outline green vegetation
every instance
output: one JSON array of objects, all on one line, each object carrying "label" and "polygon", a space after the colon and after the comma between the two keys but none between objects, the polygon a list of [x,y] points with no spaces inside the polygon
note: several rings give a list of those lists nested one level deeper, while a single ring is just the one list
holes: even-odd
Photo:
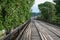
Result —
[{"label": "green vegetation", "polygon": [[[38,17],[38,19],[49,22],[50,23],[58,25],[58,22],[57,21],[60,20],[60,17],[57,17],[60,15],[56,15],[57,13],[56,14],[57,11],[55,5],[56,7],[56,5],[50,2],[46,2],[44,3],[39,5],[39,8],[41,12],[40,17]],[[57,20],[57,19],[58,19],[59,20]],[[59,23],[60,25],[60,22]]]},{"label": "green vegetation", "polygon": [[30,18],[30,9],[32,5],[34,0],[0,0],[0,30],[4,29],[8,32],[9,31],[13,28],[14,29],[19,25],[20,25]]},{"label": "green vegetation", "polygon": [[57,20],[57,24],[60,25],[60,1],[58,0],[55,1],[56,5],[55,8],[56,6],[56,12]]}]

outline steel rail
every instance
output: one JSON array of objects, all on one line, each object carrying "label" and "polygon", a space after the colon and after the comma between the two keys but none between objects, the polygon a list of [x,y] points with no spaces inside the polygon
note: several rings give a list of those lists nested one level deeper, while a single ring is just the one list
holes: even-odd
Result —
[{"label": "steel rail", "polygon": [[[40,22],[37,22],[42,25],[40,26],[44,26],[43,27],[48,29],[48,30],[54,34],[59,38],[60,38],[60,35],[53,31],[48,28],[40,23]],[[50,24],[49,26],[51,26]]]},{"label": "steel rail", "polygon": [[42,36],[41,38],[42,33],[41,35],[40,32],[35,23],[34,21],[34,23],[35,27],[38,33],[40,40],[42,40]]}]

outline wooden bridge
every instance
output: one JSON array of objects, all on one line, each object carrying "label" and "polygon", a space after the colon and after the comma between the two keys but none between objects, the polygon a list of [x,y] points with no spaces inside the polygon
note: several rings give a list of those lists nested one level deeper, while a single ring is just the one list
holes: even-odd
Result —
[{"label": "wooden bridge", "polygon": [[60,28],[56,26],[42,21],[34,20],[29,20],[17,28],[11,33],[7,35],[7,36],[2,39],[3,40],[60,40]]}]

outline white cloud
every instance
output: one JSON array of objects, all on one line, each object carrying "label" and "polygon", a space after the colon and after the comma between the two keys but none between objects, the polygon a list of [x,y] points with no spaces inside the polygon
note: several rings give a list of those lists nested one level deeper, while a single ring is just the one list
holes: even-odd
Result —
[{"label": "white cloud", "polygon": [[53,4],[53,0],[35,0],[35,4],[37,5],[41,3],[43,3],[47,1],[52,2]]},{"label": "white cloud", "polygon": [[31,9],[32,9],[32,12],[39,12],[38,5],[39,4],[43,3],[47,1],[54,3],[53,0],[35,0],[35,2]]}]

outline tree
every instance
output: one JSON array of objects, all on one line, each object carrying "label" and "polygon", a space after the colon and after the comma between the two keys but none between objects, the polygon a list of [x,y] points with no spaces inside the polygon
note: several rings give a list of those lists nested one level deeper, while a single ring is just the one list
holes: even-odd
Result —
[{"label": "tree", "polygon": [[39,9],[41,10],[41,18],[45,20],[46,21],[51,22],[56,21],[56,17],[55,12],[56,12],[55,5],[53,3],[49,2],[45,2],[45,3],[39,5]]},{"label": "tree", "polygon": [[32,5],[34,0],[28,0],[30,1],[26,0],[0,0],[0,22],[1,26],[0,24],[1,29],[5,29],[7,32],[11,31],[12,27],[14,29],[18,26],[22,24],[27,20],[30,18],[30,9]]},{"label": "tree", "polygon": [[56,10],[57,22],[56,20],[57,23],[55,24],[60,25],[60,0],[55,0],[54,1],[56,4],[55,8],[56,6]]}]

